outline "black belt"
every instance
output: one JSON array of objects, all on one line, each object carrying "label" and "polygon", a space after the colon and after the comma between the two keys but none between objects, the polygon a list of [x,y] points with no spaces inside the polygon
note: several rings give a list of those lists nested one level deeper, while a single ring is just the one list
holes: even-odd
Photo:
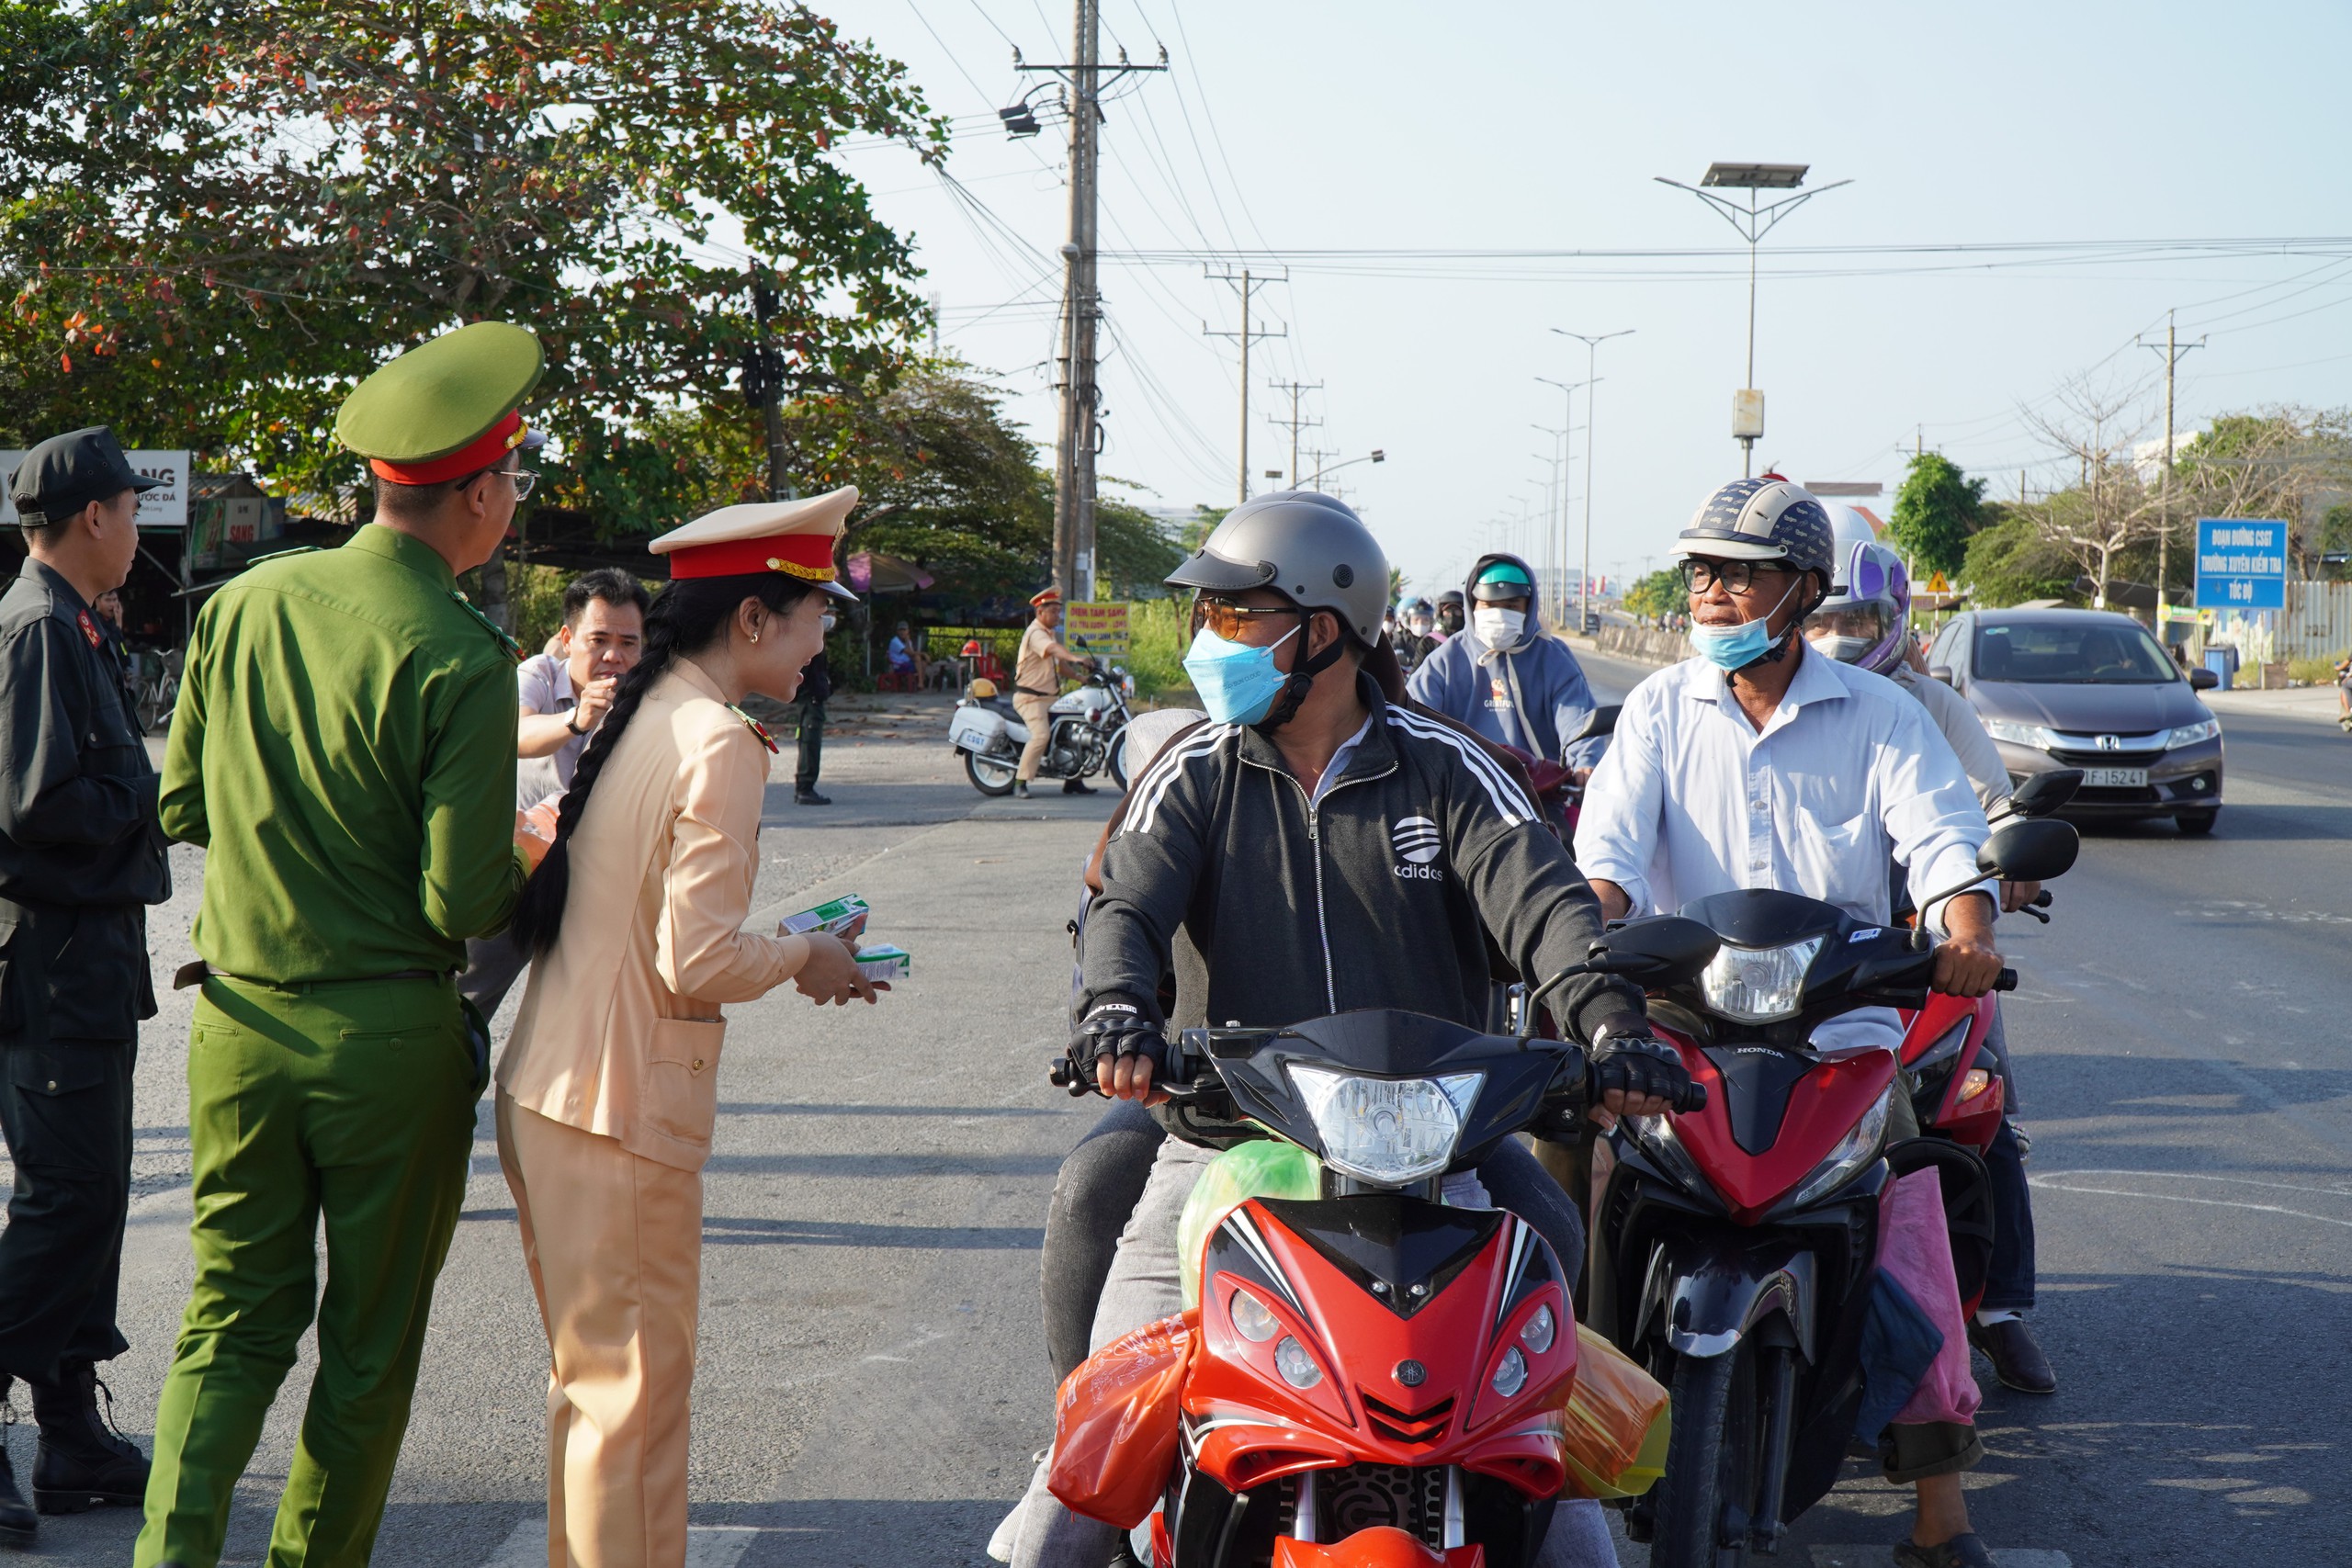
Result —
[{"label": "black belt", "polygon": [[308,981],[273,981],[240,976],[219,970],[200,959],[181,966],[174,975],[172,989],[180,990],[201,985],[208,977],[219,977],[271,989],[304,992],[327,986],[363,985],[394,981],[447,979],[453,971],[415,968],[370,976]]},{"label": "black belt", "polygon": [[1054,692],[1045,691],[1038,691],[1016,685],[1012,688],[1016,694],[1049,699],[1055,697],[1057,694]]}]

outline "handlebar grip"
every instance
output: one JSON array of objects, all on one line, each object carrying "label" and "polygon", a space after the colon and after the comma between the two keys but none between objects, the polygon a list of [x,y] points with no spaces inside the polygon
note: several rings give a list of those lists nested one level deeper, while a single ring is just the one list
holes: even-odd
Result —
[{"label": "handlebar grip", "polygon": [[2017,989],[2018,977],[2017,972],[2013,968],[2004,967],[1996,980],[1992,988],[2000,991],[2013,991]]},{"label": "handlebar grip", "polygon": [[1709,1096],[1706,1085],[1691,1081],[1675,1098],[1672,1108],[1677,1112],[1690,1113],[1703,1111],[1708,1103]]},{"label": "handlebar grip", "polygon": [[2053,905],[2053,896],[2050,889],[2044,888],[2030,902],[2031,907],[2046,908]]}]

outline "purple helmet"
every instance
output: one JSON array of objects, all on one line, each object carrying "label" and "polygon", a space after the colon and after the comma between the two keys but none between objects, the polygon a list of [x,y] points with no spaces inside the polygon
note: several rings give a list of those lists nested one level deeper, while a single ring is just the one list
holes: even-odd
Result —
[{"label": "purple helmet", "polygon": [[1844,545],[1844,558],[1837,570],[1830,593],[1807,619],[1805,632],[1816,651],[1878,674],[1888,674],[1902,663],[1911,593],[1907,572],[1900,558],[1890,548],[1869,539]]}]

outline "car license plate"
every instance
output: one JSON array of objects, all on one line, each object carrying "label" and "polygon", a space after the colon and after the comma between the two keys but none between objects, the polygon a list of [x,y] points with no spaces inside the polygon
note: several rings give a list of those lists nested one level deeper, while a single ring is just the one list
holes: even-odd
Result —
[{"label": "car license plate", "polygon": [[2130,768],[2089,768],[2085,770],[2084,784],[2085,787],[2104,787],[2134,788],[2145,787],[2148,783],[2148,770]]}]

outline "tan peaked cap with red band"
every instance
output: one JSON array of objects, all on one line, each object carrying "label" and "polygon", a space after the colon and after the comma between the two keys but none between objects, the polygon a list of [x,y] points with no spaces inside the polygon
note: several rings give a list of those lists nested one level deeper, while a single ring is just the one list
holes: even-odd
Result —
[{"label": "tan peaked cap with red band", "polygon": [[852,485],[820,496],[790,501],[741,504],[722,508],[649,541],[650,552],[669,556],[672,580],[748,575],[766,571],[781,572],[822,588],[828,594],[854,603],[856,596],[840,583],[833,553],[860,492]]},{"label": "tan peaked cap with red band", "polygon": [[518,409],[541,377],[545,356],[535,333],[508,322],[477,321],[430,340],[384,364],[359,383],[337,412],[336,435],[346,447],[368,459],[379,479],[409,485],[435,484],[498,466],[530,435]]}]

